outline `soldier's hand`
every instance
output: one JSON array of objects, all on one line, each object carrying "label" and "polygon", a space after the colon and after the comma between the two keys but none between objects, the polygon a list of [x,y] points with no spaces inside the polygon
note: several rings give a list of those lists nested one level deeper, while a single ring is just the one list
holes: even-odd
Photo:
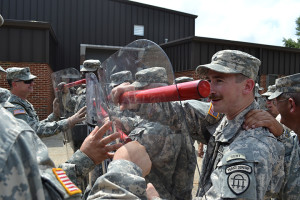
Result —
[{"label": "soldier's hand", "polygon": [[114,160],[127,160],[132,162],[139,166],[142,170],[143,177],[144,177],[149,174],[151,169],[152,163],[148,154],[146,151],[145,147],[135,140],[124,145],[116,151],[114,156],[113,159]]},{"label": "soldier's hand", "polygon": [[69,93],[69,90],[66,86],[65,88],[66,82],[62,82],[58,84],[57,87],[58,90],[65,94]]},{"label": "soldier's hand", "polygon": [[60,110],[58,98],[55,98],[53,102],[53,112],[56,117],[60,117]]},{"label": "soldier's hand", "polygon": [[147,198],[148,200],[152,200],[154,198],[160,197],[158,192],[156,190],[152,183],[148,183],[147,186],[146,190]]},{"label": "soldier's hand", "polygon": [[120,105],[120,110],[131,109],[135,109],[139,106],[136,104],[121,104],[120,99],[121,95],[126,92],[129,91],[134,91],[135,89],[135,87],[128,82],[125,82],[114,88],[111,93],[112,100],[115,105]]},{"label": "soldier's hand", "polygon": [[96,165],[101,163],[102,162],[106,159],[111,158],[113,157],[114,153],[110,153],[113,151],[121,147],[122,145],[121,143],[110,145],[108,144],[110,143],[116,139],[121,137],[119,133],[115,133],[103,138],[103,136],[110,128],[112,123],[110,122],[106,122],[100,129],[97,125],[95,128],[86,138],[80,148],[80,150],[88,156]]},{"label": "soldier's hand", "polygon": [[204,153],[203,144],[204,143],[199,143],[198,146],[198,156],[201,158],[203,158]]},{"label": "soldier's hand", "polygon": [[70,117],[68,119],[69,126],[70,128],[74,127],[77,123],[84,121],[86,118],[86,109],[87,107],[85,106],[82,108],[76,113]]},{"label": "soldier's hand", "polygon": [[264,127],[268,128],[271,133],[275,136],[277,137],[281,135],[283,132],[283,127],[269,112],[262,110],[251,110],[246,114],[243,126],[243,128],[247,130],[251,128]]}]

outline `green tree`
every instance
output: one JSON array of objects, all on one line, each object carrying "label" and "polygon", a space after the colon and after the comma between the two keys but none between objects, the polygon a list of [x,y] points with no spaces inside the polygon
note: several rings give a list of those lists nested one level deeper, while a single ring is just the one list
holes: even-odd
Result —
[{"label": "green tree", "polygon": [[283,38],[284,46],[287,47],[296,48],[300,48],[300,18],[299,16],[295,22],[296,22],[296,35],[298,36],[297,41],[292,40],[294,39],[288,38],[290,39]]}]

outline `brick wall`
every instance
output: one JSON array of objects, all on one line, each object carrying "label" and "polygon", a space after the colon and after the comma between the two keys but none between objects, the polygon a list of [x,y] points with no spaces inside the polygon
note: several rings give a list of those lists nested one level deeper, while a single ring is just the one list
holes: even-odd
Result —
[{"label": "brick wall", "polygon": [[[0,60],[0,66],[1,66],[5,69],[9,68],[10,67],[29,67],[32,74],[38,76],[35,80],[34,89],[33,93],[28,97],[28,101],[33,104],[34,107],[38,115],[40,120],[42,120],[46,118],[52,111],[52,104],[54,97],[53,87],[52,84],[51,75],[53,71],[52,70],[48,64],[36,63],[21,63],[5,62],[1,62]],[[7,83],[5,75],[3,76],[2,74],[0,81],[0,87],[9,89],[9,87]]]}]

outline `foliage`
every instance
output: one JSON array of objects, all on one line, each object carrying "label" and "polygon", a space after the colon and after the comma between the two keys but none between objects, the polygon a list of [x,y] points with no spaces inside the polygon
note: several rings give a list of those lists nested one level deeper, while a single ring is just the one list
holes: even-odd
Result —
[{"label": "foliage", "polygon": [[296,48],[300,48],[300,18],[299,16],[295,22],[296,22],[296,35],[298,36],[297,41],[292,40],[294,39],[288,38],[290,39],[283,38],[283,42],[285,47]]}]

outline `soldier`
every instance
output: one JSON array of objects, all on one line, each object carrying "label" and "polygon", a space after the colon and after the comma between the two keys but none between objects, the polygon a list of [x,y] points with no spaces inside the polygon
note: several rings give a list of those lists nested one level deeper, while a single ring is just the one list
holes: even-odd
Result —
[{"label": "soldier", "polygon": [[270,100],[268,99],[269,97],[270,96],[275,92],[276,88],[276,86],[275,85],[271,85],[270,87],[269,85],[267,92],[263,93],[262,96],[264,96],[266,99],[266,107],[268,112],[275,118],[279,115],[279,113],[277,109],[275,104],[275,100]]},{"label": "soldier", "polygon": [[284,143],[285,149],[285,178],[283,186],[281,188],[279,195],[279,199],[287,199],[291,200],[295,199],[299,199],[300,194],[299,185],[300,178],[299,173],[300,152],[299,143],[299,123],[299,117],[300,113],[299,109],[300,93],[300,73],[288,76],[277,79],[275,83],[276,89],[269,97],[269,100],[274,100],[277,109],[281,116],[280,122],[286,126],[282,126],[272,115],[259,111],[249,113],[246,125],[244,126],[251,127],[258,127],[262,126],[266,127],[280,140]]},{"label": "soldier", "polygon": [[255,99],[259,105],[260,107],[260,109],[265,110],[266,110],[266,100],[263,96],[262,98],[261,91],[263,91],[263,88],[258,85],[260,84],[256,83],[255,86]]},{"label": "soldier", "polygon": [[[195,109],[197,104],[192,105],[189,101],[183,104],[185,111],[189,131],[199,134],[198,138],[205,142],[205,137],[209,140],[206,154],[203,162],[202,171],[200,179],[200,189],[198,193],[198,197],[205,199],[238,198],[253,198],[262,199],[267,196],[271,196],[277,194],[283,181],[283,164],[284,148],[269,131],[263,128],[258,128],[244,131],[242,128],[245,114],[251,110],[258,108],[258,104],[254,101],[254,93],[255,79],[258,73],[260,62],[258,59],[244,52],[233,50],[224,50],[216,53],[212,58],[212,63],[205,65],[200,65],[197,69],[198,73],[206,77],[211,82],[210,100],[211,98],[214,111],[226,114],[221,121],[211,126],[206,126],[211,135],[205,135],[199,127],[199,118],[196,113],[202,110]],[[118,98],[124,91],[128,91],[134,89],[124,85],[112,91],[115,102],[118,102]],[[171,108],[175,109],[175,103],[154,105],[155,107],[168,106],[168,109],[159,108],[161,110],[173,112]],[[173,119],[164,119],[163,116],[158,119],[161,123],[169,123],[173,124],[177,120],[175,115]],[[135,108],[139,110],[146,106],[151,107],[152,105],[141,105]],[[158,118],[155,112],[157,109],[153,108],[151,115]],[[126,105],[122,104],[120,109],[127,109]]]},{"label": "soldier", "polygon": [[[34,109],[32,104],[26,100],[29,95],[33,92],[34,80],[36,76],[31,74],[29,67],[21,68],[16,67],[12,67],[7,69],[7,81],[11,88],[11,95],[7,102],[11,103],[16,107],[12,108],[7,108],[15,117],[23,120],[29,124],[36,132],[40,136],[50,136],[59,132],[64,131],[73,127],[77,123],[82,122],[85,118],[85,107],[72,116],[67,119],[56,121],[60,118],[53,113],[49,115],[47,119],[40,121]],[[57,110],[54,102],[54,106],[53,111]]]}]

